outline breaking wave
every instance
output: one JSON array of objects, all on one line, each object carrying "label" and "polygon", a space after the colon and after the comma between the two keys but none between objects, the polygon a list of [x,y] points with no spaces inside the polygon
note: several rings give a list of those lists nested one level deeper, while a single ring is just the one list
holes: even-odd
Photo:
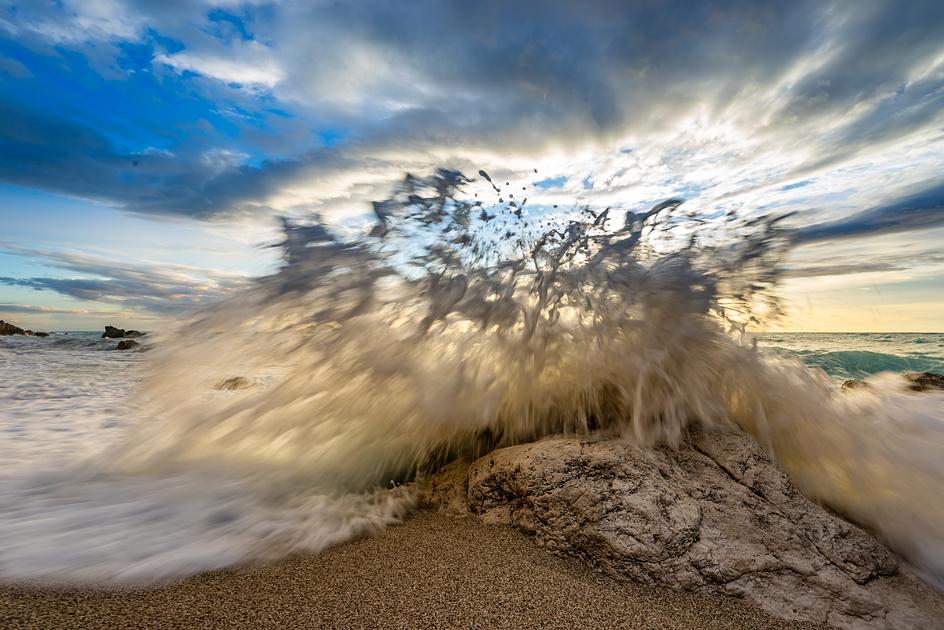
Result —
[{"label": "breaking wave", "polygon": [[482,172],[475,182],[454,171],[441,170],[427,178],[407,177],[390,199],[374,204],[375,223],[364,233],[342,225],[285,223],[285,264],[278,273],[191,319],[151,354],[150,369],[136,403],[143,418],[120,446],[74,470],[3,482],[0,533],[0,570],[5,577],[108,581],[159,579],[297,551],[314,551],[403,519],[417,500],[417,479],[456,455],[477,456],[497,447],[560,433],[601,433],[643,444],[678,443],[692,426],[736,422],[774,452],[804,492],[870,528],[933,580],[944,578],[944,507],[938,499],[944,480],[944,395],[906,392],[897,376],[878,377],[872,388],[841,395],[826,375],[792,360],[764,357],[744,332],[747,325],[779,314],[775,291],[781,257],[790,249],[791,235],[779,216],[697,215],[673,198],[643,212],[531,206]]}]

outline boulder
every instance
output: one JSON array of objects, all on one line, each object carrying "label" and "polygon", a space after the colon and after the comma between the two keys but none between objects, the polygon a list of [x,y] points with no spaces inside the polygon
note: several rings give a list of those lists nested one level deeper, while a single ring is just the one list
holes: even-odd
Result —
[{"label": "boulder", "polygon": [[140,345],[138,342],[131,340],[121,340],[118,344],[114,350],[129,350],[136,347]]},{"label": "boulder", "polygon": [[0,335],[22,335],[27,334],[25,330],[14,325],[0,320]]},{"label": "boulder", "polygon": [[431,478],[428,502],[451,513],[472,513],[485,522],[511,525],[531,535],[538,545],[556,553],[576,556],[611,576],[675,589],[723,594],[745,598],[765,611],[786,619],[811,621],[841,628],[931,628],[944,619],[944,603],[939,595],[900,569],[896,558],[869,534],[804,498],[766,452],[749,436],[731,427],[693,435],[678,448],[640,448],[624,441],[557,438],[501,449],[473,462],[463,475],[458,462]]},{"label": "boulder", "polygon": [[44,337],[49,337],[49,333],[45,332],[34,332],[33,335],[37,337],[46,338]]},{"label": "boulder", "polygon": [[944,375],[930,372],[916,372],[905,374],[905,378],[910,382],[909,389],[915,391],[944,390]]},{"label": "boulder", "polygon": [[105,331],[102,335],[102,338],[125,338],[130,339],[145,336],[145,333],[135,330],[125,330],[109,325],[105,327]]}]

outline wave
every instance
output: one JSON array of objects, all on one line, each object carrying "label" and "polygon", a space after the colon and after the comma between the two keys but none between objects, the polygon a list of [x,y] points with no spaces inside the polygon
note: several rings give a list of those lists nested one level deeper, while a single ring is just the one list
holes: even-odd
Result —
[{"label": "wave", "polygon": [[[678,443],[692,426],[736,422],[774,452],[806,493],[869,527],[933,579],[944,577],[944,507],[937,500],[944,476],[941,395],[908,393],[890,379],[866,391],[841,396],[823,374],[792,360],[766,357],[747,342],[746,324],[778,313],[779,262],[790,247],[791,235],[778,217],[696,216],[674,198],[639,213],[577,207],[564,211],[529,206],[486,175],[475,183],[457,172],[442,170],[427,178],[408,177],[390,199],[374,204],[376,222],[368,234],[343,237],[343,228],[285,223],[285,264],[278,273],[190,319],[156,351],[136,405],[146,411],[125,442],[79,469],[0,485],[0,572],[7,577],[106,581],[156,579],[299,551],[312,551],[401,519],[416,501],[417,479],[456,455],[478,456],[498,447],[561,433],[611,435],[641,444]],[[251,387],[219,390],[219,384],[237,376]]]},{"label": "wave", "polygon": [[[841,378],[860,378],[884,372],[944,372],[944,361],[935,356],[904,355],[863,350],[829,351],[805,350],[793,350],[774,346],[766,349],[770,353],[786,357],[795,357],[801,360],[805,365],[822,369],[829,375]],[[924,343],[917,340],[910,343]]]}]

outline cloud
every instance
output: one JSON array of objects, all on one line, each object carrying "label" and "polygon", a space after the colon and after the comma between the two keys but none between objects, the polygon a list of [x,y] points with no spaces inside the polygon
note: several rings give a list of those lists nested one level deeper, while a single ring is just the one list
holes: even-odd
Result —
[{"label": "cloud", "polygon": [[272,88],[284,78],[284,73],[270,48],[253,41],[237,41],[226,47],[218,46],[216,50],[199,52],[184,51],[170,55],[162,54],[155,57],[154,62],[167,65],[179,71],[189,71],[226,82],[249,87],[261,86]]},{"label": "cloud", "polygon": [[47,266],[79,274],[83,277],[34,277],[24,278],[0,277],[0,284],[51,291],[82,301],[119,305],[125,309],[138,310],[160,315],[166,315],[184,312],[221,298],[235,289],[248,284],[249,279],[241,275],[181,265],[158,263],[120,261],[101,256],[79,252],[55,252],[4,245],[2,251],[41,260]]},{"label": "cloud", "polygon": [[834,221],[817,224],[799,230],[795,239],[798,245],[817,241],[845,239],[932,228],[944,226],[944,184],[939,184],[914,195]]},{"label": "cloud", "polygon": [[[934,1],[854,3],[711,3],[551,3],[540,8],[504,2],[316,3],[283,1],[258,10],[247,4],[88,2],[5,14],[6,30],[31,46],[69,47],[87,56],[115,55],[98,65],[120,66],[121,44],[145,42],[153,55],[132,70],[180,77],[216,111],[235,111],[252,119],[277,109],[294,122],[266,140],[248,119],[228,135],[212,131],[199,147],[183,139],[166,148],[174,155],[140,155],[123,148],[113,136],[56,107],[37,107],[34,102],[4,103],[0,179],[105,201],[134,211],[211,218],[225,213],[363,203],[385,182],[394,182],[404,170],[449,165],[475,170],[497,166],[521,175],[540,163],[543,179],[591,182],[592,188],[559,191],[608,203],[616,193],[647,201],[666,191],[714,198],[815,177],[827,170],[916,143],[933,153],[944,114],[944,5]],[[326,149],[316,130],[342,130],[343,142]],[[244,161],[204,160],[208,154],[248,156]],[[256,136],[261,156],[240,145]],[[278,144],[292,147],[291,153],[274,155]]]}]

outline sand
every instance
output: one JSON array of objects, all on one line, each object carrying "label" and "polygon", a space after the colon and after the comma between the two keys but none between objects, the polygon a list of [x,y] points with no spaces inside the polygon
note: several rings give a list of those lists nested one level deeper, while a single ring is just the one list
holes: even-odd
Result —
[{"label": "sand", "polygon": [[245,567],[197,576],[181,582],[145,590],[108,591],[89,589],[52,590],[19,586],[0,586],[0,628],[224,628],[639,628],[684,629],[810,628],[815,626],[780,621],[735,598],[703,596],[620,582],[588,570],[580,561],[551,556],[512,528],[485,525],[469,518],[457,520],[434,513],[422,513],[381,535],[343,545],[318,556],[298,556],[272,566]]}]

